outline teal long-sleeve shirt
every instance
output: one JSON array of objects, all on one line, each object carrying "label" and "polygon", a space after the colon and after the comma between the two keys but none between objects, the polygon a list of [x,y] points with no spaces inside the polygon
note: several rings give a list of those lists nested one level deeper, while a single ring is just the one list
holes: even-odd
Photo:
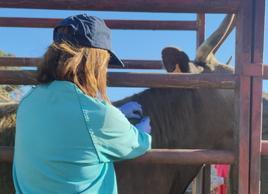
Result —
[{"label": "teal long-sleeve shirt", "polygon": [[74,194],[78,193],[89,194],[117,194],[117,189],[116,178],[113,163],[114,161],[134,158],[143,154],[151,148],[151,135],[138,131],[134,126],[130,124],[123,114],[115,107],[107,103],[85,95],[75,84],[67,81],[53,81],[52,83],[39,85],[31,90],[22,100],[19,106],[17,113],[15,144],[15,150],[13,166],[13,180],[17,194]]}]

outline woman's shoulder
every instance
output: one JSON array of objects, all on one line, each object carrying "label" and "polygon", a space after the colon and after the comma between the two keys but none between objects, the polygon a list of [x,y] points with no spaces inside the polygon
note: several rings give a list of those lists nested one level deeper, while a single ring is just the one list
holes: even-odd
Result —
[{"label": "woman's shoulder", "polygon": [[60,81],[56,80],[48,83],[44,83],[33,86],[27,90],[25,94],[22,98],[20,102],[20,104],[25,101],[39,101],[42,99],[48,101],[52,99],[54,100],[56,99],[60,100],[65,99],[70,99],[70,96],[74,99],[76,91],[75,88],[75,84],[71,83],[73,82],[64,81]]}]

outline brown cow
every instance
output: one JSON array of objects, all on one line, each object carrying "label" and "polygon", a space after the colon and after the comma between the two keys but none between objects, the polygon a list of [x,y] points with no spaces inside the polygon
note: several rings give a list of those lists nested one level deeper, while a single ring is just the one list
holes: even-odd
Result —
[{"label": "brown cow", "polygon": [[[152,128],[153,148],[198,148],[227,149],[231,150],[233,146],[234,116],[234,94],[233,90],[215,89],[162,89],[150,89],[115,103],[117,106],[130,100],[138,101],[143,106],[144,114],[150,116]],[[183,194],[187,187],[199,170],[202,165],[186,165],[182,166],[172,165],[154,165],[118,163],[116,166],[117,175],[118,179],[119,193],[124,194]],[[234,15],[228,15],[218,29],[207,40],[198,50],[194,62],[190,62],[186,54],[178,49],[172,48],[167,48],[163,50],[163,61],[168,72],[193,73],[211,72],[212,73],[218,72],[233,73],[233,69],[226,65],[222,65],[217,62],[213,54],[217,47],[231,30],[234,22]],[[3,105],[0,109],[0,139],[1,145],[13,145],[15,115],[16,105]],[[0,188],[3,193],[11,193],[9,190],[12,183],[6,172],[2,171],[4,169],[11,169],[10,164],[0,164],[1,176]],[[265,117],[268,113],[268,99],[265,95],[264,99],[264,138],[268,137],[267,131],[268,127]],[[262,180],[263,182],[268,180],[268,169],[263,169]],[[262,194],[268,194],[268,188],[262,186]],[[267,157],[263,164],[267,163]],[[264,164],[262,168],[268,168]]]}]

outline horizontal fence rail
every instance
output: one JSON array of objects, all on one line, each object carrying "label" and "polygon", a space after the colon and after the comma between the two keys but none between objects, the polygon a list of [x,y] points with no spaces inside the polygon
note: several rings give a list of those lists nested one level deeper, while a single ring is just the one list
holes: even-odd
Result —
[{"label": "horizontal fence rail", "polygon": [[[174,164],[213,164],[217,163],[232,164],[234,161],[234,156],[232,152],[230,151],[220,150],[198,149],[153,149],[142,156],[136,159],[127,162],[151,163]],[[0,146],[0,162],[11,162],[13,159],[13,147]]]},{"label": "horizontal fence rail", "polygon": [[[40,58],[20,57],[0,57],[0,68],[1,66],[12,67],[37,67],[41,60]],[[124,69],[163,69],[163,66],[161,61],[159,60],[123,60],[123,62],[125,65]],[[116,65],[110,65],[109,68],[123,68]]]},{"label": "horizontal fence rail", "polygon": [[143,156],[128,162],[152,163],[173,164],[185,164],[189,165],[194,164],[219,164],[217,163],[226,164],[232,164],[234,161],[234,154],[230,151],[217,150],[199,149],[173,149],[175,150],[167,149],[152,149],[154,150],[150,151]]},{"label": "horizontal fence rail", "polygon": [[134,87],[152,87],[156,88],[160,87],[178,88],[213,88],[230,89],[234,89],[236,84],[236,76],[232,75],[214,74],[185,74],[187,73],[181,74],[168,74],[164,73],[160,74],[144,73],[121,73],[116,72],[108,74],[108,79],[112,86],[123,87],[127,86]]},{"label": "horizontal fence rail", "polygon": [[[154,163],[177,164],[214,164],[219,163],[232,164],[234,160],[234,156],[232,152],[228,151],[217,150],[199,149],[154,149],[143,156],[134,160],[129,162],[139,162],[143,163],[148,162]],[[5,146],[0,146],[0,162],[11,162],[13,159],[13,151],[14,151],[13,147]],[[262,155],[268,155],[268,141],[262,141]]]},{"label": "horizontal fence rail", "polygon": [[[0,57],[0,66],[11,66],[22,67],[37,67],[41,60],[40,58],[22,57]],[[163,66],[162,61],[158,60],[136,60],[124,59],[126,60],[121,60],[123,61],[125,65],[124,69],[163,69]],[[263,79],[268,79],[268,65],[263,65]],[[119,67],[120,69],[123,68],[118,66],[118,65],[110,65],[109,68],[114,68],[118,69]],[[250,75],[250,71],[248,74]],[[257,73],[256,76],[258,76]],[[253,69],[252,67],[251,70]]]},{"label": "horizontal fence rail", "polygon": [[261,146],[261,154],[267,156],[268,156],[268,140],[263,140]]},{"label": "horizontal fence rail", "polygon": [[219,0],[215,1],[199,0],[170,0],[166,1],[160,0],[149,1],[139,0],[116,0],[112,1],[102,0],[63,0],[6,0],[0,0],[0,7],[7,8],[23,8],[46,9],[52,9],[75,10],[86,10],[109,11],[151,12],[174,12],[193,13],[210,12],[214,13],[231,12],[235,12],[238,10],[241,0]]},{"label": "horizontal fence rail", "polygon": [[[108,72],[108,85],[115,87],[145,87],[160,88],[164,87],[175,88],[211,88],[230,89],[234,89],[236,84],[236,76],[228,74],[208,74],[210,73],[202,74],[183,74],[151,73],[146,73],[112,72]],[[28,85],[32,85],[37,84],[36,77],[36,71],[30,70],[21,70],[17,71],[5,70],[0,72],[0,84]]]},{"label": "horizontal fence rail", "polygon": [[264,64],[263,67],[263,79],[268,80],[268,64]]},{"label": "horizontal fence rail", "polygon": [[[39,65],[41,59],[39,58],[25,57],[0,57],[0,66],[16,66],[21,67],[19,66],[25,67],[38,66],[38,63]],[[125,59],[123,61],[125,65],[124,69],[161,69],[163,68],[162,61],[158,60],[135,60]],[[264,64],[263,67],[263,79],[268,79],[268,64]],[[110,68],[122,68],[114,65],[111,65]],[[251,67],[250,70],[252,71],[256,70],[256,68]],[[250,73],[248,70],[248,75],[250,75]],[[257,74],[255,75],[255,74],[253,75],[258,76]],[[255,72],[251,72],[252,74]]]},{"label": "horizontal fence rail", "polygon": [[[105,20],[105,22],[109,28],[113,29],[130,30],[185,30],[196,30],[198,29],[198,25],[196,21],[168,21],[146,20]],[[44,28],[54,28],[58,22],[62,20],[63,19],[49,18],[14,18],[0,17],[0,27],[21,27]]]}]

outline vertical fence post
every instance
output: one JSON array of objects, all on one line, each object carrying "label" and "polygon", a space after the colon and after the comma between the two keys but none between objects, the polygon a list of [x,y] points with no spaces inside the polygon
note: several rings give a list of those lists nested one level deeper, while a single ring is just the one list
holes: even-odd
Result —
[{"label": "vertical fence post", "polygon": [[262,114],[262,79],[260,78],[252,78],[252,104],[251,125],[250,154],[250,173],[249,178],[250,176],[250,194],[259,194],[260,192],[260,178],[261,174],[260,172],[261,166],[260,168],[261,162],[261,142]]},{"label": "vertical fence post", "polygon": [[211,165],[205,165],[203,168],[203,181],[202,194],[210,194],[211,190],[210,192],[211,188]]},{"label": "vertical fence post", "polygon": [[197,16],[197,20],[198,28],[196,32],[196,45],[197,49],[204,41],[205,35],[205,14],[203,13],[198,13]]},{"label": "vertical fence post", "polygon": [[249,76],[244,74],[246,66],[245,65],[250,63],[251,48],[252,42],[251,37],[252,35],[250,30],[252,26],[252,13],[250,8],[251,6],[252,0],[244,0],[237,14],[237,20],[236,43],[236,62],[235,73],[239,76],[237,88],[235,90],[235,131],[234,135],[235,143],[234,147],[236,155],[237,160],[233,166],[233,171],[232,178],[233,182],[231,185],[233,193],[238,194],[249,194],[249,152],[250,148],[249,146],[250,122],[251,100],[251,80]]},{"label": "vertical fence post", "polygon": [[265,0],[252,1],[253,22],[252,27],[252,44],[253,42],[251,53],[251,63],[254,64],[254,69],[258,70],[256,75],[252,78],[252,103],[251,126],[250,152],[250,194],[259,194],[260,192],[261,163],[261,150],[262,128],[262,74],[263,52],[264,30],[265,6]]},{"label": "vertical fence post", "polygon": [[[197,20],[198,28],[196,32],[196,48],[197,48],[204,42],[205,36],[205,13],[198,13],[197,16]],[[206,165],[202,168],[201,172],[202,176],[202,193],[204,194],[208,194],[210,191],[210,183],[211,185],[210,178],[210,165]],[[201,176],[198,177],[201,179]]]},{"label": "vertical fence post", "polygon": [[235,141],[234,150],[235,148],[236,158],[235,162],[233,166],[233,172],[232,176],[233,183],[231,184],[232,194],[248,194],[249,166],[249,130],[250,108],[250,78],[245,76],[240,76],[238,83],[237,89],[235,89],[235,138],[234,136]]}]

